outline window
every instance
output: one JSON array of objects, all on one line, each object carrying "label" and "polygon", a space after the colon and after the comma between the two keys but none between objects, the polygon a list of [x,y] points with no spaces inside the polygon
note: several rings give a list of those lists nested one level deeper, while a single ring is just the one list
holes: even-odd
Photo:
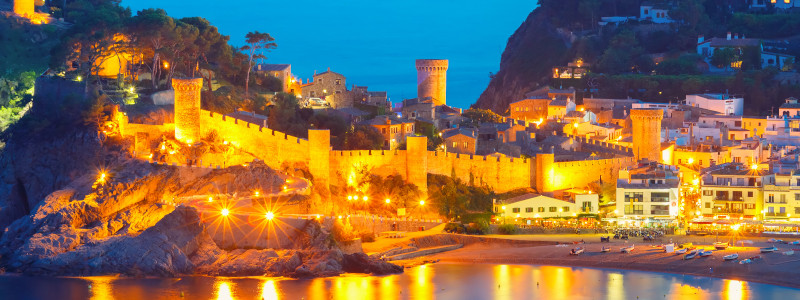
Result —
[{"label": "window", "polygon": [[768,198],[766,202],[769,203],[774,203],[774,194],[770,194],[769,193]]},{"label": "window", "polygon": [[520,208],[512,208],[512,212],[514,213],[518,213],[520,212]]},{"label": "window", "polygon": [[753,192],[752,191],[748,191],[748,196],[746,197],[751,197],[752,199],[753,195]]},{"label": "window", "polygon": [[786,203],[786,196],[785,194],[781,194],[780,197],[780,202],[778,203]]},{"label": "window", "polygon": [[653,215],[669,215],[669,205],[651,205],[651,209],[650,214]]},{"label": "window", "polygon": [[467,142],[463,142],[463,147],[466,148],[467,148]]},{"label": "window", "polygon": [[667,192],[655,192],[651,193],[651,202],[669,202],[669,193]]},{"label": "window", "polygon": [[311,91],[310,94],[311,97],[315,97],[316,95],[315,91]]},{"label": "window", "polygon": [[563,212],[569,212],[570,210],[571,209],[567,206],[564,206],[563,208]]},{"label": "window", "polygon": [[635,205],[627,204],[629,205],[625,205],[625,214],[634,215],[642,215],[643,213],[643,205]]},{"label": "window", "polygon": [[321,78],[318,80],[320,84],[323,84],[323,79]]},{"label": "window", "polygon": [[452,148],[453,146],[453,148],[457,148],[457,142],[453,142]]},{"label": "window", "polygon": [[794,208],[795,214],[800,214],[800,207],[796,207]]},{"label": "window", "polygon": [[706,202],[705,204],[705,208],[707,208],[707,209],[711,208],[711,204],[710,202]]},{"label": "window", "polygon": [[643,193],[639,192],[626,192],[625,195],[625,202],[643,202]]},{"label": "window", "polygon": [[795,193],[795,201],[800,201],[800,193]]},{"label": "window", "polygon": [[745,209],[755,209],[755,204],[753,203],[745,203]]},{"label": "window", "polygon": [[531,207],[527,207],[526,209],[526,213],[530,213],[533,212],[533,208]]},{"label": "window", "polygon": [[382,133],[385,134],[386,134],[387,130],[386,132],[386,128],[382,128]]},{"label": "window", "polygon": [[743,192],[741,191],[733,191],[732,194],[732,200],[737,201],[742,201],[743,199],[742,194],[743,196]]},{"label": "window", "polygon": [[539,212],[545,212],[545,208],[543,207],[538,207],[537,210]]},{"label": "window", "polygon": [[555,207],[550,207],[549,210],[549,212],[557,212],[557,208]]},{"label": "window", "polygon": [[588,201],[584,201],[582,204],[582,212],[589,212],[593,211],[592,207],[592,203]]},{"label": "window", "polygon": [[729,200],[729,195],[728,191],[716,191],[716,200]]},{"label": "window", "polygon": [[[336,85],[341,85],[341,80],[340,79],[336,79],[335,82]],[[338,94],[338,91],[337,92]]]}]

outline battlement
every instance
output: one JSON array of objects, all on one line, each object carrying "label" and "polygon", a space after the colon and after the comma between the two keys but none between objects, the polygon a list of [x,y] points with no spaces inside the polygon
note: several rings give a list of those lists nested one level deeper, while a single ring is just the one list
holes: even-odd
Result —
[{"label": "battlement", "polygon": [[631,109],[630,112],[630,117],[633,119],[654,119],[661,120],[663,117],[663,111],[660,109]]},{"label": "battlement", "polygon": [[446,71],[449,65],[449,61],[442,59],[416,59],[416,67],[418,71]]},{"label": "battlement", "polygon": [[175,91],[180,91],[184,92],[191,91],[199,91],[202,89],[203,79],[201,78],[172,78],[172,86]]}]

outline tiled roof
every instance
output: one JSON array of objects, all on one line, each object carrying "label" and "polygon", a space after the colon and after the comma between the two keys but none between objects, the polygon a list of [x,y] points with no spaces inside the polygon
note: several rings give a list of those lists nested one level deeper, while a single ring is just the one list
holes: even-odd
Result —
[{"label": "tiled roof", "polygon": [[282,71],[290,67],[292,65],[288,64],[258,64],[254,66],[254,70],[259,71]]}]

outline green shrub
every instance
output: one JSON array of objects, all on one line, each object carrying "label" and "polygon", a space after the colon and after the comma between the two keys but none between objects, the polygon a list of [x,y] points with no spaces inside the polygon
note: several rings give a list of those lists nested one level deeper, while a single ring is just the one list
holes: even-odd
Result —
[{"label": "green shrub", "polygon": [[447,223],[444,229],[445,232],[452,233],[458,233],[460,234],[465,232],[465,228],[462,224],[456,223]]},{"label": "green shrub", "polygon": [[489,222],[486,220],[478,220],[477,222],[471,223],[467,226],[467,231],[466,229],[467,234],[484,234],[488,233],[490,228],[489,226]]},{"label": "green shrub", "polygon": [[374,233],[370,232],[363,232],[360,237],[362,242],[373,242],[375,241],[375,237]]},{"label": "green shrub", "polygon": [[499,225],[498,230],[499,234],[507,235],[511,235],[516,233],[517,232],[517,228],[516,225],[512,224],[501,224],[503,225]]}]

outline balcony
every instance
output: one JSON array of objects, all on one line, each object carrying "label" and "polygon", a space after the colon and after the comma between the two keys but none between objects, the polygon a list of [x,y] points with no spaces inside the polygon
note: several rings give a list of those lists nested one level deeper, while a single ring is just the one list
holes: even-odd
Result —
[{"label": "balcony", "polygon": [[783,218],[787,217],[787,213],[773,212],[768,212],[763,215],[766,217],[783,217]]}]

